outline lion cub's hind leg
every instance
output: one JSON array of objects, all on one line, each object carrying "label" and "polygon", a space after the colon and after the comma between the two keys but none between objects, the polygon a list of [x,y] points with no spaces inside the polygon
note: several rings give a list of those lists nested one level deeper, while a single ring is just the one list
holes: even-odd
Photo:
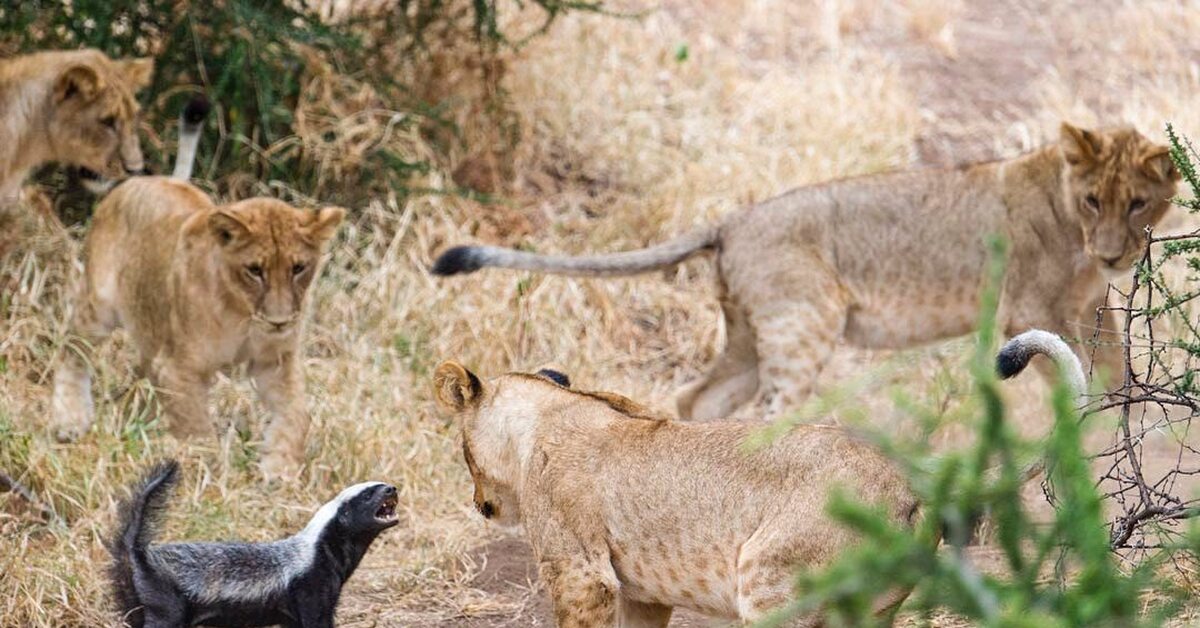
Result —
[{"label": "lion cub's hind leg", "polygon": [[115,308],[101,299],[86,286],[79,291],[75,304],[75,310],[71,318],[68,341],[62,349],[55,369],[51,404],[52,408],[51,431],[59,442],[73,442],[83,435],[94,422],[94,406],[91,391],[91,363],[94,347],[104,341],[118,325],[118,315]]},{"label": "lion cub's hind leg", "polygon": [[815,260],[782,267],[767,284],[774,287],[750,308],[750,322],[755,336],[758,359],[758,388],[755,404],[764,419],[793,409],[814,392],[821,372],[830,359],[838,342],[843,337],[850,310],[850,297],[832,270]]},{"label": "lion cub's hind leg", "polygon": [[744,312],[728,299],[722,299],[722,308],[726,324],[726,347],[706,374],[699,379],[687,385],[677,396],[678,415],[685,420],[709,421],[728,418],[735,409],[752,399],[758,387],[758,359],[753,331]]}]

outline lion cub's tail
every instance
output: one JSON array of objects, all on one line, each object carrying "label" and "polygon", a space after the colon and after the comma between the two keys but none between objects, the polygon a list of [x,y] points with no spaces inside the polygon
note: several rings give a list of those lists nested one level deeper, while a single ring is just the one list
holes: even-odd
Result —
[{"label": "lion cub's tail", "polygon": [[675,265],[700,252],[715,248],[718,238],[718,228],[711,226],[645,249],[608,254],[579,256],[544,255],[491,246],[459,246],[449,249],[440,255],[431,269],[432,274],[443,276],[470,273],[488,266],[575,276],[607,276],[635,274]]},{"label": "lion cub's tail", "polygon": [[1038,354],[1045,355],[1053,361],[1066,381],[1079,405],[1083,405],[1086,401],[1088,385],[1081,362],[1073,350],[1057,335],[1041,330],[1033,329],[1020,334],[1009,340],[1001,349],[997,355],[997,369],[1001,378],[1008,379],[1022,372],[1028,364],[1031,358]]},{"label": "lion cub's tail", "polygon": [[[1052,360],[1070,388],[1079,408],[1087,403],[1088,383],[1080,360],[1073,350],[1058,336],[1049,332],[1035,329],[1024,332],[1010,339],[1001,349],[997,355],[997,370],[1001,378],[1008,379],[1015,376],[1024,370],[1032,357],[1039,354],[1044,355]],[[1041,475],[1045,469],[1045,459],[1040,459],[1030,464],[1022,473],[1021,482],[1027,482]]]},{"label": "lion cub's tail", "polygon": [[190,180],[194,166],[195,158],[203,123],[212,107],[206,97],[201,94],[196,94],[186,105],[181,115],[180,122],[179,150],[177,156],[172,178],[184,181]]}]

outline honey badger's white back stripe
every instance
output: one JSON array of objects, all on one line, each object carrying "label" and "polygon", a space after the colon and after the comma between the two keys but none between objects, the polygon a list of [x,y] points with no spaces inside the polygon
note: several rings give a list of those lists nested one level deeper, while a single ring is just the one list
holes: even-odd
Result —
[{"label": "honey badger's white back stripe", "polygon": [[1041,354],[1051,359],[1066,379],[1066,383],[1076,399],[1077,407],[1082,407],[1087,401],[1088,383],[1080,360],[1073,350],[1057,335],[1046,331],[1035,329],[1020,334],[1009,340],[1001,349],[997,356],[997,364],[1001,377],[1007,378],[1017,375],[1023,370],[1034,355]]},{"label": "honey badger's white back stripe", "polygon": [[337,514],[342,504],[352,499],[362,492],[371,488],[384,485],[384,482],[364,482],[346,488],[333,499],[325,503],[314,515],[305,528],[294,536],[308,545],[310,552],[315,552],[315,545],[319,540],[321,533],[330,522]]}]

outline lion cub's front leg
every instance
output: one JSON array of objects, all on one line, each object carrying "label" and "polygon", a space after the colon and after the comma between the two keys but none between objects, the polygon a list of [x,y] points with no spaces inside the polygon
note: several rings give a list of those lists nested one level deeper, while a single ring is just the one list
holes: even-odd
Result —
[{"label": "lion cub's front leg", "polygon": [[269,415],[264,437],[264,450],[261,465],[265,477],[279,477],[298,466],[303,461],[310,418],[305,405],[306,396],[304,380],[294,346],[274,360],[251,363],[250,374],[254,379],[261,399]]},{"label": "lion cub's front leg", "polygon": [[151,382],[159,389],[162,403],[170,422],[169,429],[177,438],[189,438],[214,434],[212,422],[208,414],[207,402],[212,375],[169,357],[158,357],[151,364]]}]

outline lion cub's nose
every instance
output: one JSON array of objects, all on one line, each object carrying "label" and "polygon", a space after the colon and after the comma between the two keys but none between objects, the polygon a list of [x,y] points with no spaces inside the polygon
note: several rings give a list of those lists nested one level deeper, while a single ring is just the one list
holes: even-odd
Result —
[{"label": "lion cub's nose", "polygon": [[268,319],[266,321],[270,327],[270,330],[275,332],[282,331],[288,328],[292,322],[292,318],[280,319]]}]

